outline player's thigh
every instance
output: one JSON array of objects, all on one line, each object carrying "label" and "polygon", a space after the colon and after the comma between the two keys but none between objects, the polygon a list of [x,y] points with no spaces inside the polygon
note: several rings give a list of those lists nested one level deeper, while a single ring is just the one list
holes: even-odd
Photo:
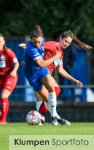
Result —
[{"label": "player's thigh", "polygon": [[50,93],[52,89],[53,92],[55,85],[57,85],[57,84],[53,77],[49,74],[50,75],[46,75],[42,80],[42,82],[48,90]]},{"label": "player's thigh", "polygon": [[8,98],[10,96],[11,92],[10,91],[6,89],[2,89],[1,96],[1,98]]},{"label": "player's thigh", "polygon": [[35,91],[35,93],[34,91],[37,101],[40,101],[42,99],[39,93]]},{"label": "player's thigh", "polygon": [[53,77],[51,75],[51,81],[54,86],[55,87],[59,87],[58,83],[57,83]]},{"label": "player's thigh", "polygon": [[[11,94],[14,89],[16,85],[18,78],[18,76],[12,77],[13,76],[8,76],[5,80],[5,82],[3,87],[3,91],[6,91],[6,90],[10,91]],[[2,92],[4,93],[6,92]]]}]

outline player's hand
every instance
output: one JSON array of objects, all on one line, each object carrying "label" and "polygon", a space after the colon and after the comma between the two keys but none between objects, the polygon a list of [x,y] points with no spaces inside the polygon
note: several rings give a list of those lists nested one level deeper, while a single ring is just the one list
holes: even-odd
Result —
[{"label": "player's hand", "polygon": [[76,80],[76,83],[78,87],[83,87],[83,84],[78,80]]},{"label": "player's hand", "polygon": [[26,49],[26,44],[25,43],[21,43],[20,45],[19,43],[19,47],[21,47],[25,49]]},{"label": "player's hand", "polygon": [[56,59],[61,57],[61,53],[59,52],[57,52],[55,56]]}]

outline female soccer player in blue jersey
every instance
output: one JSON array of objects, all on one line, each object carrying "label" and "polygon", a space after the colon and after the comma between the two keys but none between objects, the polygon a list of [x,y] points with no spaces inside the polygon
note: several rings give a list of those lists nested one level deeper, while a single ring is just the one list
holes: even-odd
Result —
[{"label": "female soccer player in blue jersey", "polygon": [[[56,109],[56,103],[57,103],[55,91],[53,81],[54,83],[54,80],[50,74],[47,68],[46,67],[51,64],[55,60],[61,56],[60,52],[59,52],[53,56],[53,57],[48,60],[44,60],[44,49],[42,45],[43,35],[42,31],[39,25],[36,25],[31,33],[31,40],[27,45],[25,53],[25,75],[31,86],[33,86],[34,90],[38,92],[41,96],[43,99],[48,100],[49,105],[51,106],[51,110],[52,124],[54,125],[58,125],[58,123],[56,117],[57,114]],[[46,91],[47,89],[49,93],[49,97],[48,95]],[[46,88],[43,87],[45,86]]]}]

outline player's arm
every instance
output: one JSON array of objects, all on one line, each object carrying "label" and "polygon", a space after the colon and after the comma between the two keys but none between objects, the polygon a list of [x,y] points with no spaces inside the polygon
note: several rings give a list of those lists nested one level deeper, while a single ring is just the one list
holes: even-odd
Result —
[{"label": "player's arm", "polygon": [[24,48],[25,50],[26,48],[26,44],[24,43],[20,43],[19,46],[20,47]]},{"label": "player's arm", "polygon": [[41,57],[35,59],[35,62],[42,68],[49,66],[50,64],[54,62],[54,60],[55,60],[61,56],[60,52],[58,52],[58,53],[49,59],[47,60],[45,60]]},{"label": "player's arm", "polygon": [[73,82],[79,86],[77,87],[82,87],[84,85],[78,80],[77,80],[67,73],[63,67],[62,63],[61,65],[60,63],[57,68],[58,73],[63,77]]},{"label": "player's arm", "polygon": [[45,59],[41,56],[43,55],[40,55],[40,54],[37,49],[37,47],[36,49],[35,47],[31,49],[29,48],[28,47],[26,52],[28,56],[29,55],[37,64],[39,66],[42,68],[46,67],[52,63],[54,62],[54,60],[60,57],[61,57],[61,53],[59,52],[55,55],[49,59],[47,60],[43,60]]},{"label": "player's arm", "polygon": [[9,54],[8,54],[12,64],[13,68],[10,74],[10,76],[11,76],[15,77],[17,73],[17,71],[19,67],[19,63],[16,56],[13,51],[9,50]]},{"label": "player's arm", "polygon": [[18,68],[19,68],[19,64],[17,59],[16,57],[13,61],[14,65],[13,69],[10,74],[12,76],[16,76]]}]

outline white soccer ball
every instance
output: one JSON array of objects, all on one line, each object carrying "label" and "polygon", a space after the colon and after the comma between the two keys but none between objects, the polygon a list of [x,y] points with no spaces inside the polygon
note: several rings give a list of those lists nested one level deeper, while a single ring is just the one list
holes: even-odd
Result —
[{"label": "white soccer ball", "polygon": [[29,112],[28,113],[26,116],[26,120],[28,124],[33,125],[42,125],[42,124],[45,120],[45,118],[38,112],[33,110]]}]

